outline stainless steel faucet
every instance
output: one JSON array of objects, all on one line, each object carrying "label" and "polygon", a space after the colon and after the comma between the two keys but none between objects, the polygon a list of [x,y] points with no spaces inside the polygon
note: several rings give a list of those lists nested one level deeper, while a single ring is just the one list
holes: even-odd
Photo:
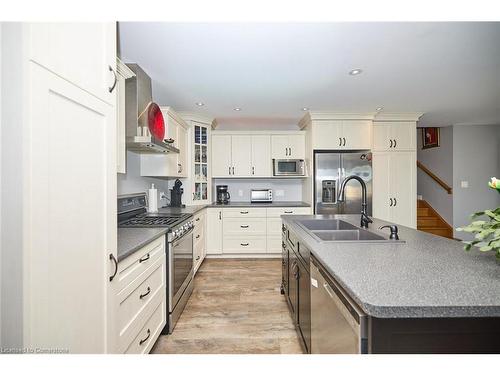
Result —
[{"label": "stainless steel faucet", "polygon": [[361,218],[361,224],[360,224],[362,228],[368,228],[368,224],[374,222],[367,216],[367,198],[366,185],[363,179],[356,175],[351,175],[343,180],[339,190],[338,199],[339,202],[345,202],[345,187],[348,182],[353,179],[357,180],[361,184],[362,190]]}]

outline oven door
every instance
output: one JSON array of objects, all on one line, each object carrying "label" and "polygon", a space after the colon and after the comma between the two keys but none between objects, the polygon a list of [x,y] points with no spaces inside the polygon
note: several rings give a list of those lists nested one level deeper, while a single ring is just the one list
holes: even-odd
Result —
[{"label": "oven door", "polygon": [[304,176],[304,161],[299,159],[273,159],[274,171],[274,176]]},{"label": "oven door", "polygon": [[169,243],[169,262],[168,266],[169,274],[168,278],[169,284],[168,296],[169,302],[169,311],[172,312],[193,276],[193,229],[190,229],[190,231],[180,238]]}]

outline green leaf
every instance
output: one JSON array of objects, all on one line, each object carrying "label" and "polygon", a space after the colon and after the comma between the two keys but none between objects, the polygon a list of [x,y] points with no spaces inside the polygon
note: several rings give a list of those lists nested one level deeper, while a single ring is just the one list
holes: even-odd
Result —
[{"label": "green leaf", "polygon": [[479,250],[483,252],[486,252],[492,250],[492,247],[488,245],[487,245],[480,247],[480,249]]}]

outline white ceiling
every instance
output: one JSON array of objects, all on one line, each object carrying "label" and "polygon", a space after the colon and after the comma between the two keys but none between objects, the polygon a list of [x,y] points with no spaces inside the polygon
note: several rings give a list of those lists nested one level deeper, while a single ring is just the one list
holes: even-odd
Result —
[{"label": "white ceiling", "polygon": [[[303,115],[302,107],[322,111],[327,110],[373,112],[378,106],[389,112],[425,112],[419,125],[482,124],[500,123],[500,23],[324,23],[320,24],[286,23],[267,24],[173,23],[156,23],[124,22],[119,24],[120,51],[123,61],[139,63],[153,79],[153,97],[160,105],[170,105],[179,111],[189,111],[216,117],[219,124],[277,127],[293,126]],[[348,72],[354,68],[362,68],[363,74],[351,77]],[[196,102],[206,103],[203,107],[196,107]],[[242,107],[240,112],[233,111],[234,107]]]}]

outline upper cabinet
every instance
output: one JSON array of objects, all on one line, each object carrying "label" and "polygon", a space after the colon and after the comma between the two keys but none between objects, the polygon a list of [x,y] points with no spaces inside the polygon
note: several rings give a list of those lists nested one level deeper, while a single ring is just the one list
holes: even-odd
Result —
[{"label": "upper cabinet", "polygon": [[312,148],[318,150],[348,150],[371,149],[372,137],[372,120],[319,120],[312,122]]},{"label": "upper cabinet", "polygon": [[212,133],[212,143],[213,177],[219,178],[224,177],[272,177],[272,159],[304,159],[305,153],[305,138],[303,134],[280,132],[280,134],[265,134],[261,132],[225,132],[221,131]]},{"label": "upper cabinet", "polygon": [[[109,104],[116,106],[114,90],[118,81],[116,66],[116,22],[109,23],[35,23],[29,24],[30,32],[30,59],[61,77]],[[64,32],[60,31],[64,28]]]},{"label": "upper cabinet", "polygon": [[165,139],[173,141],[172,145],[180,150],[178,154],[141,154],[141,176],[162,177],[177,177],[175,178],[187,177],[186,153],[187,137],[188,124],[170,107],[163,107],[161,108],[165,123],[166,129]]},{"label": "upper cabinet", "polygon": [[281,134],[279,135],[271,135],[271,141],[272,159],[305,159],[305,138],[304,134]]},{"label": "upper cabinet", "polygon": [[117,173],[126,173],[126,120],[125,105],[126,101],[125,92],[125,80],[132,77],[136,74],[125,65],[121,60],[117,58],[117,76],[116,95],[117,137]]},{"label": "upper cabinet", "polygon": [[416,150],[416,121],[376,121],[374,124],[374,128],[373,145],[374,151],[411,151]]}]

